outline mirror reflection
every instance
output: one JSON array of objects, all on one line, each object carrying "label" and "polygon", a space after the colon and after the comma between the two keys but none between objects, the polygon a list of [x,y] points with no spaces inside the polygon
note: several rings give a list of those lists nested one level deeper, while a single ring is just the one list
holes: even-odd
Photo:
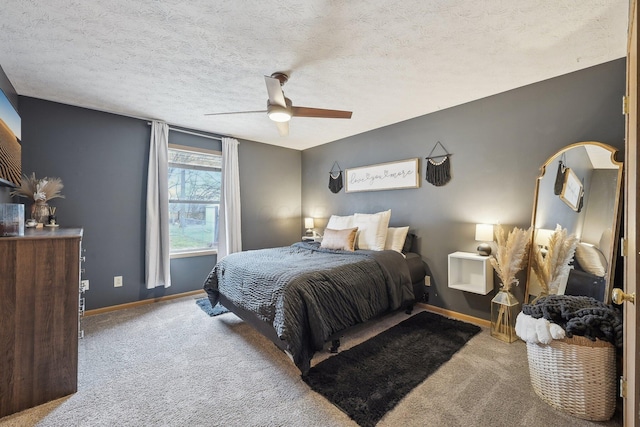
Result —
[{"label": "mirror reflection", "polygon": [[[536,182],[532,223],[534,230],[531,256],[534,256],[534,244],[544,255],[551,235],[558,226],[577,237],[576,250],[570,268],[557,277],[548,293],[589,296],[608,303],[614,275],[618,241],[622,176],[622,163],[616,160],[617,148],[598,142],[581,142],[565,147],[547,160],[541,167],[541,173]],[[530,268],[528,272],[527,289],[527,303],[547,292]]]}]

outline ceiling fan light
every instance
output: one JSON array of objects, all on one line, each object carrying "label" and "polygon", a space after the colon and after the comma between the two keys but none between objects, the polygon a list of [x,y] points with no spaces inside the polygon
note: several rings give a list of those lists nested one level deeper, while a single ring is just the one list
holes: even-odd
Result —
[{"label": "ceiling fan light", "polygon": [[291,116],[290,112],[286,109],[282,107],[278,106],[271,106],[268,112],[268,117],[272,120],[276,122],[286,122],[290,120]]}]

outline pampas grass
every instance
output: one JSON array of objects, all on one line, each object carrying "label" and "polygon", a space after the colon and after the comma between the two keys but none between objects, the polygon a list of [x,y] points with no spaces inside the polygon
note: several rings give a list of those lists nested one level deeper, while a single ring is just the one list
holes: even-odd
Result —
[{"label": "pampas grass", "polygon": [[502,290],[506,291],[510,291],[512,284],[518,285],[518,280],[515,276],[522,269],[527,265],[529,248],[531,237],[532,228],[525,230],[515,227],[505,238],[505,232],[503,228],[499,226],[496,232],[497,251],[490,260],[490,261],[502,283]]},{"label": "pampas grass", "polygon": [[10,193],[11,196],[18,196],[32,199],[35,202],[39,201],[46,202],[49,200],[56,198],[65,198],[60,193],[64,186],[60,178],[52,178],[46,177],[38,180],[33,172],[30,177],[24,175],[20,187]]},{"label": "pampas grass", "polygon": [[573,234],[569,235],[567,231],[557,224],[555,231],[551,235],[549,239],[548,250],[545,255],[541,248],[536,245],[534,247],[534,253],[532,261],[532,268],[543,290],[542,295],[556,294],[558,290],[560,279],[564,277],[568,274],[570,268],[569,263],[574,255],[578,240]]}]

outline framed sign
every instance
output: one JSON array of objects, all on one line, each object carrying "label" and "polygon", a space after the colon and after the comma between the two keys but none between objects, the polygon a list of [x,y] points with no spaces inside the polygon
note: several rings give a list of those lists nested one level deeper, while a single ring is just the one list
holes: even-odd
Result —
[{"label": "framed sign", "polygon": [[360,167],[346,169],[346,183],[345,192],[375,191],[382,190],[418,188],[420,183],[419,174],[419,158],[413,158],[405,160]]},{"label": "framed sign", "polygon": [[565,172],[565,178],[562,190],[559,196],[569,207],[575,211],[578,211],[580,199],[582,195],[583,189],[582,183],[572,169],[567,168]]}]

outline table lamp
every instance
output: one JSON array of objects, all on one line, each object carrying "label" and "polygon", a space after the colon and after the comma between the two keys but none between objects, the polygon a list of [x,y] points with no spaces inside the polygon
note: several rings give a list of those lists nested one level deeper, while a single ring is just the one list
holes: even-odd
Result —
[{"label": "table lamp", "polygon": [[549,247],[549,242],[551,237],[555,230],[547,229],[536,229],[534,236],[534,243],[540,248],[543,255],[546,255]]},{"label": "table lamp", "polygon": [[311,236],[315,233],[313,233],[314,224],[314,220],[312,217],[308,217],[304,219],[304,226],[306,229],[306,234],[307,236]]},{"label": "table lamp", "polygon": [[492,249],[491,245],[487,242],[493,242],[494,238],[494,228],[493,224],[476,224],[475,240],[482,242],[477,248],[478,254],[485,256],[491,255]]}]

